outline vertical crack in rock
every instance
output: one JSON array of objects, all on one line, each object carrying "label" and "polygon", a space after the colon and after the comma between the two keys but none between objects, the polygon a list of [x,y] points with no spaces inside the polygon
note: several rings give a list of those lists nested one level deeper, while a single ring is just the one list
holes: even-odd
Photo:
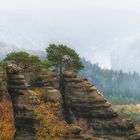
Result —
[{"label": "vertical crack in rock", "polygon": [[15,140],[34,140],[35,138],[35,123],[36,123],[35,119],[34,108],[36,108],[36,106],[40,104],[40,100],[39,100],[34,92],[30,90],[28,90],[28,86],[26,82],[25,81],[24,74],[22,73],[20,68],[13,64],[14,65],[10,65],[7,67],[8,85],[8,90],[11,96],[13,104],[15,120],[16,132],[14,139]]}]

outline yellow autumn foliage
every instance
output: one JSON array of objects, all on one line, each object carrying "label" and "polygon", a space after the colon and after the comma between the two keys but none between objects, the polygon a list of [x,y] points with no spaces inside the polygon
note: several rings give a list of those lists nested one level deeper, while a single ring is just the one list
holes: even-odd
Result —
[{"label": "yellow autumn foliage", "polygon": [[39,98],[42,98],[46,92],[46,89],[40,88],[35,88],[33,91],[36,93]]},{"label": "yellow autumn foliage", "polygon": [[2,98],[0,102],[0,140],[11,140],[13,137],[15,133],[14,120],[13,112],[12,107],[11,101],[8,101],[10,100],[6,98]]},{"label": "yellow autumn foliage", "polygon": [[35,110],[36,116],[37,114],[36,120],[37,118],[38,124],[36,126],[37,133],[36,134],[36,139],[39,140],[53,140],[51,139],[56,140],[62,140],[64,135],[68,128],[68,124],[63,122],[62,122],[61,118],[62,120],[61,114],[58,113],[62,112],[60,110],[62,109],[60,103],[52,103],[48,102],[48,103],[42,105]]}]

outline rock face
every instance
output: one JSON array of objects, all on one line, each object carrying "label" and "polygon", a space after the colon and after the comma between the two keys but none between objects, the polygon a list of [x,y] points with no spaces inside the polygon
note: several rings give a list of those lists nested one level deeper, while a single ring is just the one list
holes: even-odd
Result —
[{"label": "rock face", "polygon": [[[128,120],[121,119],[119,115],[112,109],[112,106],[104,97],[93,84],[90,83],[87,79],[83,79],[80,77],[72,73],[64,73],[64,83],[62,97],[58,89],[58,81],[53,78],[48,79],[44,76],[38,81],[37,85],[33,85],[46,89],[48,93],[47,96],[47,102],[58,102],[63,103],[64,111],[66,118],[69,123],[78,124],[75,122],[79,122],[79,120],[85,120],[87,124],[88,128],[92,129],[93,135],[102,139],[107,140],[140,140],[140,134],[136,132],[135,128],[132,122]],[[26,82],[23,74],[20,68],[15,65],[11,65],[7,67],[8,85],[8,90],[12,98],[13,105],[14,109],[15,122],[16,132],[14,140],[35,140],[35,127],[36,123],[34,109],[40,105],[40,100],[34,91],[28,90],[28,86]],[[85,135],[79,139],[91,139],[96,140],[90,135]],[[78,134],[78,138],[80,131],[77,127],[71,132],[74,134]]]},{"label": "rock face", "polygon": [[133,123],[130,121],[121,119],[116,112],[112,109],[112,105],[109,103],[107,101],[94,85],[90,83],[87,79],[83,79],[71,73],[67,73],[65,74],[64,75],[64,90],[65,94],[64,95],[64,99],[66,104],[67,112],[67,118],[71,123],[76,121],[82,118],[86,120],[87,120],[89,127],[93,128],[94,133],[96,136],[104,138],[108,140],[140,140],[140,134],[138,134],[135,130]]},{"label": "rock face", "polygon": [[56,88],[58,89],[59,87],[59,83],[58,85],[59,81],[58,83],[57,73],[51,72],[45,69],[43,69],[38,77],[38,78],[31,80],[30,81],[30,85],[33,87],[38,87],[43,88],[47,87],[51,85]]},{"label": "rock face", "polygon": [[35,123],[35,117],[33,109],[39,104],[40,104],[40,100],[37,97],[35,92],[28,90],[28,86],[25,81],[24,75],[22,73],[20,68],[15,65],[10,65],[7,67],[8,85],[8,90],[12,98],[13,105],[14,109],[15,123],[16,129],[16,133],[14,139],[15,140],[34,140],[35,132],[35,127],[34,129]]},{"label": "rock face", "polygon": [[46,97],[46,101],[51,102],[55,102],[53,103],[58,102],[62,102],[62,96],[60,92],[58,92],[60,91],[50,86],[49,86],[45,88],[47,91]]}]

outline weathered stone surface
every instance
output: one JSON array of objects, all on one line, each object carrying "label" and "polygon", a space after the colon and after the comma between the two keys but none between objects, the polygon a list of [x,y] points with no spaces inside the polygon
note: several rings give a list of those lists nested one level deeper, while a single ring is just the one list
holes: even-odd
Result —
[{"label": "weathered stone surface", "polygon": [[11,64],[7,66],[7,70],[9,74],[19,74],[17,73],[21,72],[22,69],[19,67],[18,68],[16,64]]},{"label": "weathered stone surface", "polygon": [[9,83],[15,85],[24,85],[25,84],[25,80],[14,80],[10,81],[9,79]]},{"label": "weathered stone surface", "polygon": [[61,102],[62,100],[62,96],[60,92],[56,89],[53,88],[53,87],[49,87],[45,89],[47,89],[47,91],[46,95],[47,101],[54,102]]},{"label": "weathered stone surface", "polygon": [[[34,84],[34,86],[39,87],[45,88],[47,91],[47,101],[52,102],[61,102],[61,101],[65,102],[66,116],[71,123],[74,123],[79,120],[82,119],[86,120],[88,127],[93,129],[94,136],[86,134],[81,134],[82,128],[76,126],[72,131],[70,137],[67,137],[68,140],[79,140],[120,140],[140,140],[140,134],[135,131],[134,125],[131,121],[121,119],[119,115],[112,109],[112,106],[102,94],[97,89],[97,88],[86,79],[81,78],[75,74],[70,72],[64,74],[64,90],[63,99],[58,89],[59,83],[57,79],[53,77],[53,78],[49,79],[43,74]],[[14,65],[7,68],[8,81],[8,89],[13,101],[16,125],[17,131],[14,140],[34,140],[35,133],[35,129],[34,127],[36,122],[35,118],[35,114],[33,110],[41,103],[35,92],[28,90],[28,86],[25,81],[24,75],[21,72],[20,68],[18,68]],[[99,136],[101,138],[95,138]]]},{"label": "weathered stone surface", "polygon": [[40,100],[36,95],[36,93],[30,90],[28,90],[28,85],[25,81],[24,75],[21,73],[21,69],[19,68],[15,65],[11,65],[7,67],[8,84],[8,88],[10,95],[11,95],[14,109],[15,123],[16,129],[16,133],[14,139],[15,140],[35,140],[35,122],[36,124],[34,109],[36,106],[40,104]]},{"label": "weathered stone surface", "polygon": [[78,135],[79,136],[82,130],[82,128],[77,126],[73,126],[71,129],[71,133],[74,135]]},{"label": "weathered stone surface", "polygon": [[44,87],[42,88],[49,86],[48,79],[46,74],[45,71],[42,71],[40,75],[37,79],[31,80],[30,83],[32,87]]},{"label": "weathered stone surface", "polygon": [[140,140],[140,134],[135,134],[131,136],[127,139],[130,140]]},{"label": "weathered stone surface", "polygon": [[82,135],[82,140],[105,140],[103,139],[98,138],[91,136],[93,135]]},{"label": "weathered stone surface", "polygon": [[95,136],[102,137],[103,139],[112,140],[139,140],[140,138],[140,134],[139,134],[135,131],[134,124],[129,121],[121,119],[119,115],[112,109],[112,104],[108,103],[106,98],[100,93],[94,85],[87,81],[87,79],[83,79],[78,76],[74,75],[71,73],[65,73],[64,76],[64,92],[63,97],[65,100],[67,111],[67,118],[71,123],[77,121],[81,118],[83,118],[87,120],[88,126],[92,128],[95,134]]},{"label": "weathered stone surface", "polygon": [[9,78],[12,80],[23,80],[24,79],[24,75],[22,74],[18,75],[20,74],[9,74]]},{"label": "weathered stone surface", "polygon": [[46,71],[45,73],[46,70],[43,70],[38,78],[35,80],[30,81],[31,86],[34,87],[45,88],[46,87],[53,86],[53,88],[58,89],[59,89],[59,81],[57,77],[57,74],[52,72],[49,72],[49,75]]}]

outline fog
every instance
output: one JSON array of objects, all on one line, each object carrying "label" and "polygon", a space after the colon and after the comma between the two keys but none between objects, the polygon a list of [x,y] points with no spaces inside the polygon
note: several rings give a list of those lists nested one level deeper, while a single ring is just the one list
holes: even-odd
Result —
[{"label": "fog", "polygon": [[0,0],[0,42],[6,44],[3,48],[0,46],[1,53],[11,47],[17,48],[21,48],[37,50],[43,50],[47,47],[49,43],[64,43],[77,50],[81,56],[89,60],[93,63],[99,63],[100,67],[111,68],[118,70],[121,69],[125,71],[136,71],[140,72],[140,32],[140,1],[136,0],[75,0],[56,0],[11,0],[6,0],[4,1]]}]

